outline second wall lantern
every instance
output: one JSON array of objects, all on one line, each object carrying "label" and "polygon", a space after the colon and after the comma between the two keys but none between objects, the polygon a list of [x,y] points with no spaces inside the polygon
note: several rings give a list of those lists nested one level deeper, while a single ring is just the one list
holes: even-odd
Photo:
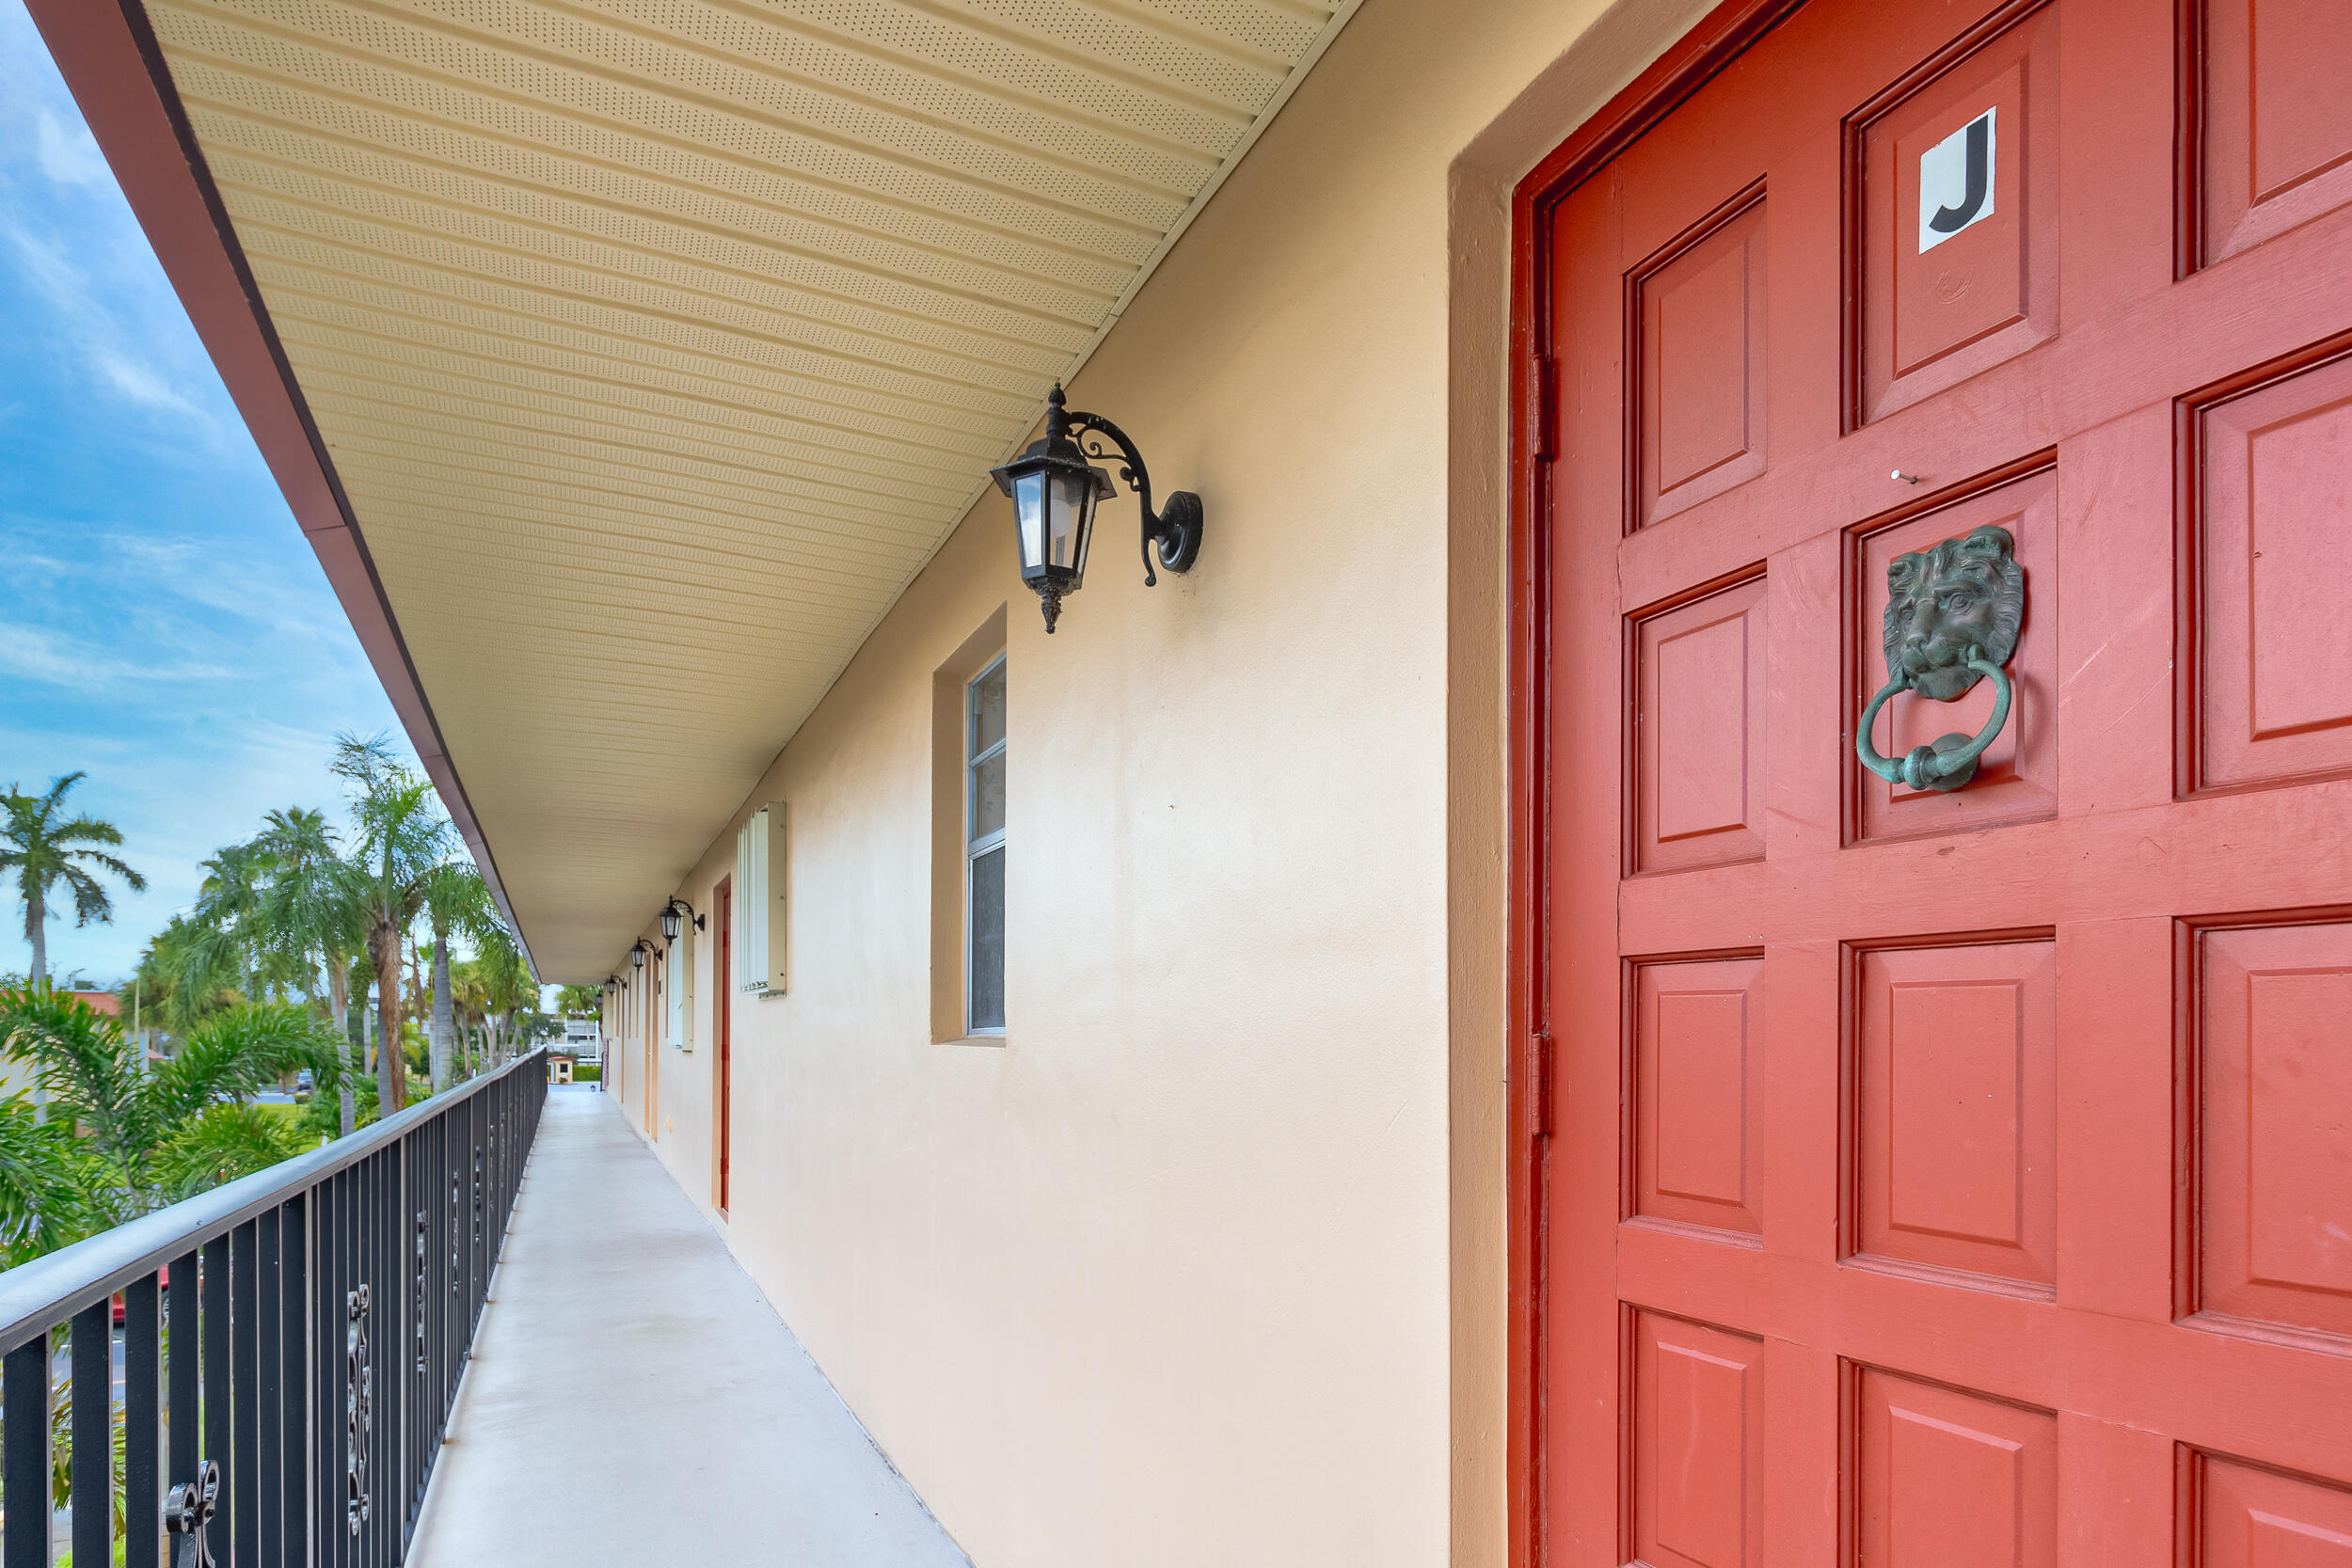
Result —
[{"label": "second wall lantern", "polygon": [[[1154,513],[1149,472],[1136,446],[1114,424],[1097,414],[1066,411],[1064,389],[1057,383],[1050,397],[1044,436],[1013,460],[991,471],[1002,492],[1013,500],[1022,578],[1040,595],[1048,633],[1054,632],[1063,598],[1082,586],[1096,503],[1116,494],[1110,475],[1089,459],[1112,457],[1104,443],[1116,446],[1120,476],[1139,497],[1147,587],[1157,585],[1152,556],[1156,549],[1160,565],[1176,572],[1188,571],[1198,555],[1203,522],[1200,499],[1187,491],[1169,494],[1163,511]],[[1083,444],[1073,433],[1093,433]]]},{"label": "second wall lantern", "polygon": [[695,912],[690,903],[682,898],[674,896],[663,908],[659,916],[660,926],[664,941],[673,942],[677,940],[685,921],[690,919],[696,930],[706,929],[706,917]]}]

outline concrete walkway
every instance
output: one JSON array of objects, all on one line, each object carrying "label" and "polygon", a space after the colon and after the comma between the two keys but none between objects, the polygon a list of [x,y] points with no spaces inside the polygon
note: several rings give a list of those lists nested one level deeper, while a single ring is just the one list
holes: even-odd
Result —
[{"label": "concrete walkway", "polygon": [[625,1124],[610,1100],[589,1087],[552,1088],[476,1346],[407,1561],[411,1568],[712,1568],[753,1562],[791,1568],[968,1568],[967,1560],[888,1464],[711,1228]]}]

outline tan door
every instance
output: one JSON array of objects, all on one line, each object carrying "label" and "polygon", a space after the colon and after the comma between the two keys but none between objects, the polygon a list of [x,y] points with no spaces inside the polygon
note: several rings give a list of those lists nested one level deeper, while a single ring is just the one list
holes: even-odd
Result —
[{"label": "tan door", "polygon": [[[1557,1043],[1549,1136],[1531,1171],[1541,1244],[1534,1291],[1539,1533],[1552,1564],[1915,1568],[2176,1563],[2216,1568],[2352,1566],[2352,10],[2338,0],[1812,1],[1761,38],[1624,150],[1538,210],[1539,341],[1557,360],[1545,604],[1551,629],[1546,1020]],[[2013,700],[1963,784],[1935,775],[1992,719],[2002,686]],[[1883,692],[1868,738],[1891,780],[1857,759],[1855,730]]]}]

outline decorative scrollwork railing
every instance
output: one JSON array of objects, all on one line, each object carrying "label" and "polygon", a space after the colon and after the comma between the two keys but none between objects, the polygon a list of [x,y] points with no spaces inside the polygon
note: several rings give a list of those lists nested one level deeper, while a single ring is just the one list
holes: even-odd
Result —
[{"label": "decorative scrollwork railing", "polygon": [[[120,1465],[73,1465],[69,1479],[74,1561],[114,1560],[113,1520],[132,1521],[126,1561],[186,1568],[281,1561],[393,1568],[402,1561],[433,1466],[548,1089],[543,1053],[535,1053],[319,1149],[0,1275],[0,1568],[50,1563],[53,1402],[71,1388],[75,1454],[105,1454],[119,1441]],[[54,1382],[57,1329],[71,1324],[68,1378]],[[453,1194],[445,1214],[437,1198],[445,1181]]]},{"label": "decorative scrollwork railing", "polygon": [[364,1283],[347,1293],[346,1366],[346,1503],[349,1532],[356,1537],[371,1513],[368,1458],[373,1432],[373,1379],[366,1325],[372,1292]]}]

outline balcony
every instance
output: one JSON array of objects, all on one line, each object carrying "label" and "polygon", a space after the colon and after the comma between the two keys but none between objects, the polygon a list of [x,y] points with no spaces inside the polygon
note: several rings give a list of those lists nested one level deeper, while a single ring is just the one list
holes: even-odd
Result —
[{"label": "balcony", "polygon": [[[967,1560],[883,1457],[725,1247],[602,1094],[584,1086],[550,1090],[536,1054],[320,1150],[139,1219],[0,1276],[0,1350],[5,1350],[1,1568],[46,1568],[64,1548],[79,1562],[216,1562],[235,1568],[507,1568],[775,1560],[811,1568],[963,1568]],[[71,1465],[71,1511],[50,1514],[53,1440],[81,1455],[118,1451],[117,1465]],[[118,1511],[129,1536],[120,1549],[111,1538]]]},{"label": "balcony", "polygon": [[749,1559],[815,1568],[963,1568],[968,1561],[889,1465],[717,1236],[600,1092],[580,1085],[551,1090],[473,1351],[407,1561],[414,1568],[498,1568],[526,1564],[718,1564]]}]

